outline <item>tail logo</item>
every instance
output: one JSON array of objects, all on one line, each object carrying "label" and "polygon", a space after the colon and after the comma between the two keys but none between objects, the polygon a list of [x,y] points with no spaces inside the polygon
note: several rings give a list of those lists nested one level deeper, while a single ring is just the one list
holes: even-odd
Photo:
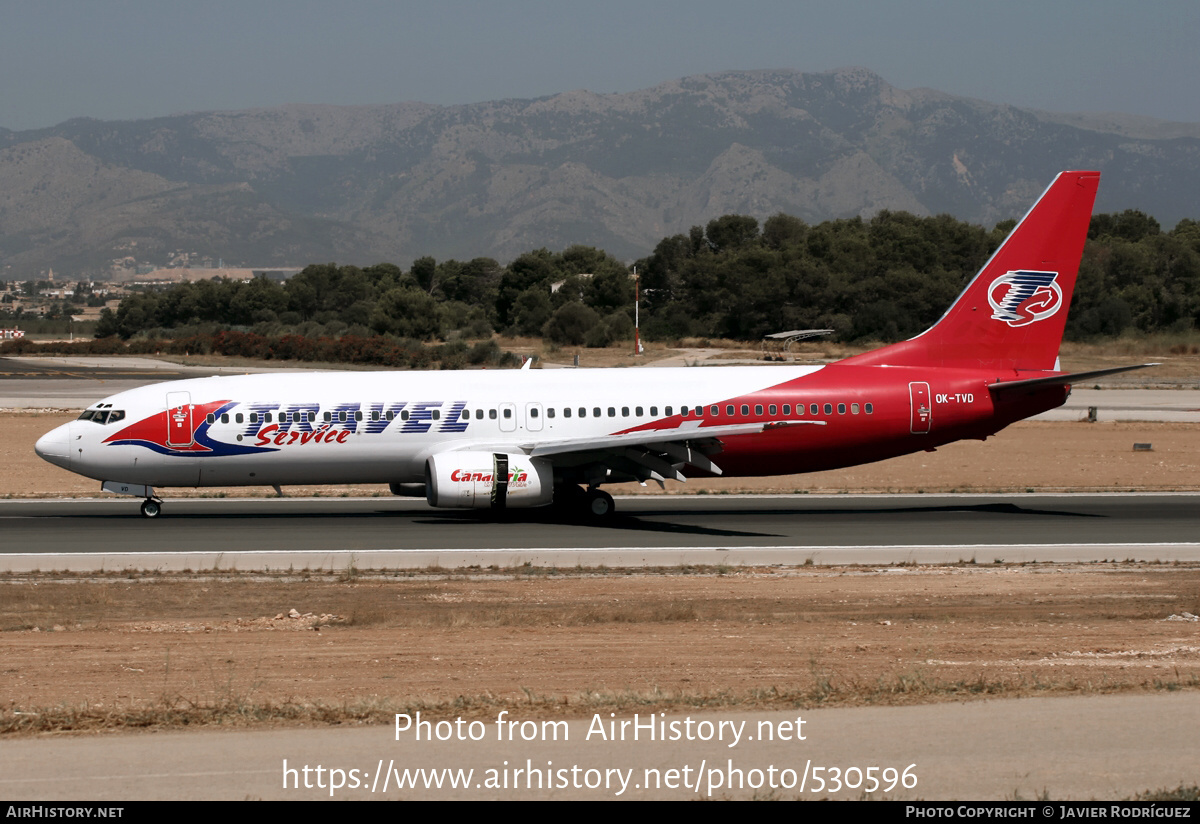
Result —
[{"label": "tail logo", "polygon": [[1058,272],[1018,270],[1009,272],[995,279],[988,289],[988,300],[993,310],[992,318],[1004,322],[1013,327],[1020,327],[1049,318],[1057,313],[1063,304],[1062,290],[1056,281]]}]

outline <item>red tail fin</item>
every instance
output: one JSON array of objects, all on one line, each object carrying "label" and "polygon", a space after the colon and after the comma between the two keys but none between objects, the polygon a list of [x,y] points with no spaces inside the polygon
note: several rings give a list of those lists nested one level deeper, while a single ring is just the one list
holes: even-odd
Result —
[{"label": "red tail fin", "polygon": [[1050,370],[1054,368],[1078,271],[1099,179],[1099,172],[1073,171],[1061,172],[936,325],[912,339],[847,359],[846,363],[967,368],[990,367],[1007,370]]}]

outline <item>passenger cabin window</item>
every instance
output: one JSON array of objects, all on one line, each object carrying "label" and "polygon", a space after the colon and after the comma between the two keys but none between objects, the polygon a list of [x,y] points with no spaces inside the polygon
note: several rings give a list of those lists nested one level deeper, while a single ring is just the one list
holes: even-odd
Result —
[{"label": "passenger cabin window", "polygon": [[866,414],[873,414],[873,403],[866,403],[864,406],[864,410]]},{"label": "passenger cabin window", "polygon": [[[489,418],[493,420],[497,419],[497,409],[491,409],[487,412],[489,413]],[[407,419],[407,413],[403,414],[404,419]]]},{"label": "passenger cabin window", "polygon": [[735,406],[729,403],[726,407],[726,414],[731,417],[735,415]]},{"label": "passenger cabin window", "polygon": [[572,411],[570,407],[565,407],[563,411],[564,417],[569,418],[572,416]]},{"label": "passenger cabin window", "polygon": [[547,417],[550,418],[555,418],[555,409],[553,408],[548,408],[547,411]]},{"label": "passenger cabin window", "polygon": [[529,410],[530,418],[538,418],[539,416],[537,407],[531,407]]},{"label": "passenger cabin window", "polygon": [[760,404],[755,404],[755,415],[760,417],[763,413],[763,406]]},{"label": "passenger cabin window", "polygon": [[838,414],[845,414],[846,410],[846,406],[845,403],[838,403]]},{"label": "passenger cabin window", "polygon": [[826,402],[823,409],[825,415],[831,415],[833,410],[832,408],[832,404]]},{"label": "passenger cabin window", "polygon": [[512,408],[503,408],[503,416],[506,420],[512,418]]}]

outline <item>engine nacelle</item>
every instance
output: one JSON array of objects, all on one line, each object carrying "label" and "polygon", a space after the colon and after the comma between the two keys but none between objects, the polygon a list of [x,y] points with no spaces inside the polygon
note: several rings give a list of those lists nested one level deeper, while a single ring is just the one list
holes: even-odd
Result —
[{"label": "engine nacelle", "polygon": [[545,459],[533,459],[521,454],[464,451],[441,453],[430,457],[426,463],[426,499],[431,506],[454,508],[491,508],[495,509],[535,507],[550,504],[553,498],[553,470]]}]

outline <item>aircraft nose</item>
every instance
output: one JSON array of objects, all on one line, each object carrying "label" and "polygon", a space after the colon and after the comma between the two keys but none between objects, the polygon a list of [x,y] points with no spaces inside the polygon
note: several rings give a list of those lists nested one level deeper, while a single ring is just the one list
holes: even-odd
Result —
[{"label": "aircraft nose", "polygon": [[35,452],[42,458],[51,463],[64,468],[69,468],[70,444],[70,424],[64,424],[42,436],[35,444]]}]

